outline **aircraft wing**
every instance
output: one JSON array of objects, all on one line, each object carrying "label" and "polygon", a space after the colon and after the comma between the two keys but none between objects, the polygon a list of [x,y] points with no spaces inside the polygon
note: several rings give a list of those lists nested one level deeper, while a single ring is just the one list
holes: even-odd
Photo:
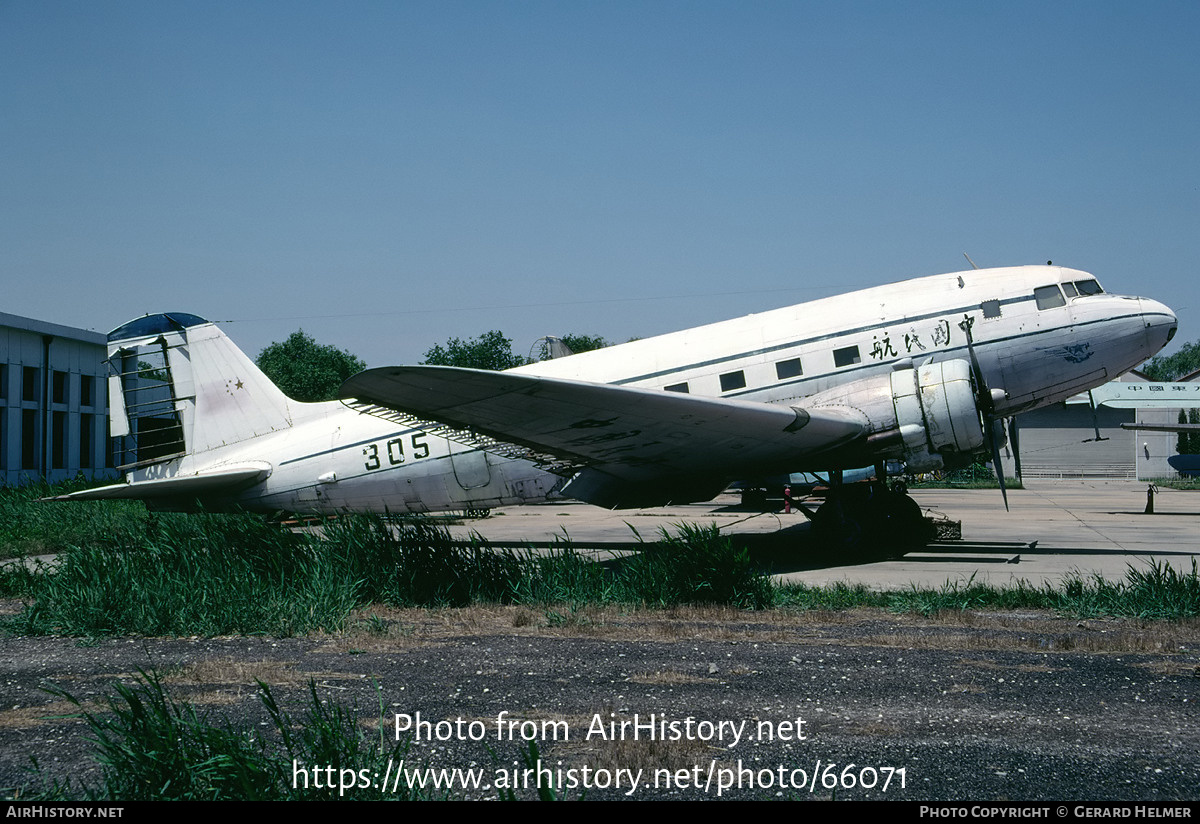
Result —
[{"label": "aircraft wing", "polygon": [[198,473],[172,477],[114,484],[43,499],[48,501],[163,498],[186,496],[201,496],[234,491],[265,479],[272,473],[271,464],[258,462],[221,468]]},{"label": "aircraft wing", "polygon": [[1128,423],[1122,423],[1121,428],[1126,430],[1139,431],[1164,432],[1184,433],[1187,432],[1200,432],[1200,424],[1191,423],[1177,424]]},{"label": "aircraft wing", "polygon": [[[531,448],[535,452],[552,455],[580,471],[562,491],[569,496],[606,506],[645,506],[674,501],[707,499],[720,492],[725,482],[770,468],[791,468],[804,459],[850,442],[867,432],[868,422],[860,412],[847,408],[807,409],[529,375],[435,366],[373,368],[350,378],[340,389],[341,396]],[[668,479],[677,485],[663,490]]]}]

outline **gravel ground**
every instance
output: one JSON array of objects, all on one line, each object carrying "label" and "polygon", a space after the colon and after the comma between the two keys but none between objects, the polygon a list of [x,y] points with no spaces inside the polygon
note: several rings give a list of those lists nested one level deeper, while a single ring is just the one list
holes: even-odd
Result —
[{"label": "gravel ground", "polygon": [[[265,717],[253,681],[268,681],[291,714],[300,715],[310,678],[323,696],[353,708],[367,730],[379,723],[381,705],[389,736],[400,714],[443,725],[421,729],[437,740],[413,742],[408,765],[481,769],[483,787],[452,792],[455,797],[496,797],[497,769],[511,769],[522,744],[519,725],[497,738],[497,718],[535,723],[544,764],[590,786],[587,798],[860,798],[923,801],[1061,800],[1164,801],[1200,799],[1200,621],[1177,624],[1065,619],[1043,613],[967,613],[928,619],[873,611],[809,614],[698,609],[624,612],[614,609],[540,611],[515,606],[458,610],[377,610],[338,635],[297,638],[0,638],[0,783],[7,797],[48,777],[93,782],[97,772],[87,731],[67,703],[41,690],[50,682],[97,708],[118,680],[131,683],[139,668],[158,671],[173,696],[247,729],[260,729]],[[606,726],[636,719],[677,740],[648,740],[647,732]],[[43,766],[41,779],[29,773],[31,755]]]}]

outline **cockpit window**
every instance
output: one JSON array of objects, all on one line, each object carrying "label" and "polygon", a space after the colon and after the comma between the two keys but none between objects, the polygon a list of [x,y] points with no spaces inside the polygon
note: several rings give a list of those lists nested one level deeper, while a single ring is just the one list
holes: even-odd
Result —
[{"label": "cockpit window", "polygon": [[1081,280],[1074,283],[1080,295],[1093,295],[1103,293],[1103,290],[1096,280]]},{"label": "cockpit window", "polygon": [[1064,306],[1066,300],[1056,284],[1035,289],[1035,297],[1038,309],[1042,310]]},{"label": "cockpit window", "polygon": [[1078,292],[1074,284],[1069,282],[1061,284],[1063,292],[1064,292],[1067,298],[1072,298],[1078,296]]}]

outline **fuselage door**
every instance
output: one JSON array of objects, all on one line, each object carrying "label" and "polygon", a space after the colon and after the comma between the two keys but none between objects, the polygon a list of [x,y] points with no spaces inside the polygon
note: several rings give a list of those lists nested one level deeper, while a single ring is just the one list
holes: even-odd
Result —
[{"label": "fuselage door", "polygon": [[486,452],[461,445],[450,441],[450,456],[455,477],[460,487],[466,490],[487,486],[491,480],[491,474]]}]

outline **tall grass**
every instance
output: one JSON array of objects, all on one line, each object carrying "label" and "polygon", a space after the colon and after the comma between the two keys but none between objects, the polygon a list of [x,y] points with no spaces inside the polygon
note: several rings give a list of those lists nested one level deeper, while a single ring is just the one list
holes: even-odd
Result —
[{"label": "tall grass", "polygon": [[1193,558],[1190,572],[1180,572],[1166,563],[1154,562],[1141,566],[1128,565],[1124,581],[1110,582],[1096,575],[1086,577],[1080,574],[1071,576],[1064,581],[1060,592],[1061,608],[1083,615],[1119,615],[1150,619],[1176,619],[1200,615],[1200,572]]},{"label": "tall grass", "polygon": [[0,575],[0,588],[27,598],[27,606],[8,626],[25,634],[64,634],[217,635],[230,633],[288,635],[315,630],[338,631],[355,608],[378,602],[402,606],[459,606],[474,603],[574,604],[616,602],[659,606],[686,603],[761,608],[771,605],[773,586],[754,569],[746,552],[735,548],[714,528],[685,527],[625,559],[598,565],[565,546],[546,555],[519,548],[492,548],[480,542],[455,542],[444,528],[421,520],[390,524],[373,517],[346,517],[327,522],[317,533],[299,534],[251,516],[192,515],[152,519],[141,536],[73,547],[61,554],[58,567],[34,574],[17,567]]},{"label": "tall grass", "polygon": [[292,634],[318,628],[335,629],[359,602],[359,582],[330,562],[321,545],[256,518],[217,515],[159,518],[141,540],[127,540],[115,546],[78,546],[60,555],[58,568],[35,577],[28,594],[32,600],[18,618],[18,628],[29,633],[179,635],[245,633]]},{"label": "tall grass", "polygon": [[774,586],[753,566],[746,548],[735,548],[728,537],[721,536],[716,525],[700,526],[684,524],[673,534],[663,531],[659,541],[628,559],[619,579],[622,586],[616,599],[660,606],[684,603],[693,604],[720,604],[752,609],[771,607],[774,600]]},{"label": "tall grass", "polygon": [[39,502],[39,499],[68,493],[91,485],[81,480],[53,484],[33,483],[17,487],[0,487],[0,559],[62,552],[70,547],[85,544],[109,545],[143,534],[149,517],[145,506],[139,501]]},{"label": "tall grass", "polygon": [[899,613],[915,612],[926,616],[941,612],[987,609],[1030,609],[1051,610],[1079,616],[1103,616],[1174,620],[1200,616],[1200,571],[1193,559],[1190,572],[1181,572],[1161,561],[1128,566],[1123,580],[1110,581],[1098,575],[1069,574],[1058,587],[1047,583],[1039,588],[1024,580],[997,587],[977,582],[973,577],[965,581],[948,581],[939,587],[919,587],[915,585],[900,590],[877,592],[860,585],[841,583],[821,587],[793,584],[780,586],[775,597],[775,605],[805,609],[845,609],[859,607],[876,607]]},{"label": "tall grass", "polygon": [[[1024,582],[998,588],[971,581],[881,593],[844,584],[822,587],[775,584],[757,569],[745,549],[735,546],[713,526],[681,526],[624,557],[598,564],[565,544],[551,552],[489,546],[480,539],[457,542],[443,527],[421,519],[391,523],[368,516],[338,518],[311,532],[299,533],[250,515],[153,515],[126,511],[123,506],[89,521],[82,533],[69,523],[61,535],[38,546],[61,545],[58,565],[35,573],[20,565],[0,566],[0,593],[25,598],[25,610],[3,622],[9,630],[27,634],[138,635],[300,634],[316,630],[338,631],[356,608],[380,602],[397,606],[458,606],[475,603],[517,603],[541,606],[619,603],[656,607],[680,604],[718,604],[743,608],[844,609],[863,606],[926,614],[947,610],[994,608],[1039,608],[1089,615],[1179,618],[1200,615],[1200,577],[1194,564],[1189,574],[1164,565],[1130,567],[1123,582],[1075,575],[1058,587],[1036,587]],[[29,503],[40,492],[0,495],[0,503],[23,511],[61,505]],[[26,536],[36,520],[22,515]]]}]

